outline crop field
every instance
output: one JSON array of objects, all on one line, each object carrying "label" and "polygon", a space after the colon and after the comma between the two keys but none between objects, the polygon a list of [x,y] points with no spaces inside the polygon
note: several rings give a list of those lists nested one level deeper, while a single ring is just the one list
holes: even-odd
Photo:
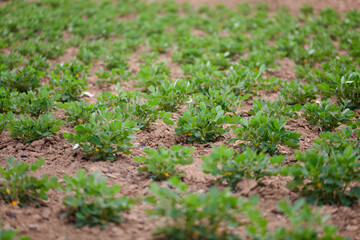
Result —
[{"label": "crop field", "polygon": [[257,1],[227,0],[15,0],[0,2],[0,240],[26,239],[49,240],[145,239],[206,240],[226,239],[273,240],[360,239],[360,1],[302,0],[279,0]]}]

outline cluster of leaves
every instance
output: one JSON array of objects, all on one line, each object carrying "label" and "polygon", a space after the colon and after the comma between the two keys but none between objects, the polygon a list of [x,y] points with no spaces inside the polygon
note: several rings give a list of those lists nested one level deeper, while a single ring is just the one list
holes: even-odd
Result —
[{"label": "cluster of leaves", "polygon": [[137,74],[138,81],[136,85],[136,86],[141,87],[143,87],[145,91],[148,91],[151,86],[157,87],[161,85],[161,83],[167,80],[170,73],[170,68],[166,67],[166,62],[161,62],[159,63],[153,63],[155,64],[147,63],[148,64],[142,66]]},{"label": "cluster of leaves", "polygon": [[51,111],[56,107],[55,102],[60,99],[60,94],[53,94],[45,87],[41,87],[38,93],[31,90],[26,93],[21,93],[15,92],[11,94],[11,98],[10,103],[11,104],[10,108],[14,113],[21,114],[29,114],[34,117],[39,117],[39,115],[44,114]]},{"label": "cluster of leaves", "polygon": [[294,118],[298,118],[297,110],[298,111],[302,110],[301,109],[301,105],[299,104],[291,105],[287,105],[286,102],[280,99],[276,101],[273,101],[273,102],[260,99],[253,99],[253,107],[248,113],[251,115],[255,115],[259,112],[261,112],[266,115],[271,116],[278,118],[285,117]]},{"label": "cluster of leaves", "polygon": [[125,197],[118,198],[114,196],[120,191],[120,185],[113,185],[109,187],[106,184],[106,178],[100,176],[99,172],[94,172],[96,173],[86,175],[84,170],[80,169],[74,177],[64,175],[65,185],[65,190],[69,196],[63,197],[63,204],[68,209],[60,216],[64,217],[67,216],[74,220],[75,226],[80,227],[86,225],[92,226],[99,225],[103,228],[110,222],[122,222],[121,214],[130,208],[133,203],[132,199]]},{"label": "cluster of leaves", "polygon": [[359,87],[360,79],[360,74],[355,64],[353,64],[351,59],[342,58],[321,64],[321,70],[315,69],[310,75],[311,79],[316,83],[318,87],[322,92],[322,94],[328,97],[335,95],[339,103],[343,103],[344,101],[348,101],[347,107],[352,109],[360,107],[360,91]]},{"label": "cluster of leaves", "polygon": [[313,149],[328,154],[328,155],[335,151],[336,152],[342,153],[349,146],[350,146],[354,149],[360,148],[360,144],[359,140],[360,136],[360,131],[357,132],[357,135],[358,139],[352,139],[354,133],[356,134],[352,127],[348,127],[344,128],[344,127],[339,130],[338,129],[335,133],[329,132],[330,131],[320,133],[320,138],[318,138],[314,139]]},{"label": "cluster of leaves", "polygon": [[162,101],[158,98],[156,98],[145,100],[139,97],[134,96],[133,98],[128,100],[128,102],[122,103],[118,105],[118,106],[114,108],[115,114],[120,118],[127,121],[132,121],[136,122],[136,126],[141,129],[145,129],[152,123],[159,119],[161,119],[165,124],[169,125],[173,125],[173,121],[169,119],[172,116],[170,112],[166,112],[158,108],[158,104]]},{"label": "cluster of leaves", "polygon": [[237,109],[234,109],[234,107],[238,107],[244,105],[244,101],[251,97],[247,94],[243,96],[236,96],[233,92],[229,91],[220,91],[210,88],[205,94],[199,93],[200,94],[195,94],[192,96],[194,103],[196,106],[200,106],[200,103],[205,103],[208,108],[211,109],[220,106],[223,111],[227,113],[235,113]]},{"label": "cluster of leaves", "polygon": [[324,101],[319,104],[307,104],[304,106],[305,112],[301,115],[311,124],[319,127],[323,131],[330,131],[338,127],[341,123],[346,124],[351,124],[354,116],[354,112],[347,108],[344,109],[344,106],[339,106],[335,104],[330,103],[330,98],[329,100]]},{"label": "cluster of leaves", "polygon": [[37,118],[33,118],[29,116],[24,115],[20,115],[16,118],[10,120],[7,127],[10,131],[11,137],[16,138],[20,138],[23,143],[30,143],[36,140],[49,136],[54,136],[58,132],[60,128],[65,122],[54,117],[53,117],[52,113],[48,112],[47,114],[41,115]]},{"label": "cluster of leaves", "polygon": [[87,104],[86,102],[82,102],[74,101],[75,102],[58,103],[57,106],[62,109],[66,110],[65,115],[65,116],[69,116],[67,118],[67,122],[69,122],[75,125],[81,124],[89,122],[92,114],[97,112],[99,109],[103,109],[103,105],[98,103],[96,104]]},{"label": "cluster of leaves", "polygon": [[13,118],[13,113],[11,112],[6,113],[0,114],[0,134],[6,129],[8,124]]},{"label": "cluster of leaves", "polygon": [[175,112],[184,102],[188,100],[188,96],[192,91],[192,85],[188,82],[179,80],[172,83],[165,81],[160,83],[160,85],[156,87],[152,85],[148,89],[150,93],[149,95],[144,95],[144,99],[145,98],[149,100],[156,99],[160,99],[158,104],[158,108],[167,112]]},{"label": "cluster of leaves", "polygon": [[293,204],[289,201],[280,201],[278,205],[278,210],[288,218],[289,223],[290,227],[287,228],[282,226],[277,228],[275,232],[270,232],[265,239],[273,239],[277,240],[290,239],[307,239],[322,240],[326,239],[333,240],[342,240],[349,239],[337,235],[337,228],[333,226],[325,224],[326,220],[331,216],[329,215],[322,216],[321,209],[316,210],[312,210],[310,206],[306,204],[304,199],[299,199]]},{"label": "cluster of leaves", "polygon": [[151,173],[151,178],[155,180],[164,180],[172,176],[181,177],[183,171],[179,171],[176,167],[178,165],[187,165],[192,163],[194,159],[191,156],[191,155],[195,149],[194,147],[189,148],[187,147],[183,147],[180,145],[173,145],[170,150],[164,147],[159,146],[157,151],[154,149],[145,149],[144,152],[149,156],[147,157],[145,156],[135,157],[134,160],[141,163],[146,164],[146,166],[138,168],[139,171],[147,172]]},{"label": "cluster of leaves", "polygon": [[221,146],[213,148],[213,152],[208,156],[202,156],[202,170],[206,173],[210,173],[214,176],[221,176],[220,181],[225,181],[234,189],[236,188],[236,184],[245,178],[254,179],[258,180],[265,176],[270,176],[278,174],[280,164],[284,161],[285,156],[278,156],[270,157],[262,152],[258,154],[249,148],[243,153],[234,154],[234,148],[228,148],[224,145]]},{"label": "cluster of leaves", "polygon": [[82,92],[88,88],[85,87],[89,84],[83,80],[85,79],[81,79],[79,76],[73,75],[67,71],[62,75],[56,75],[53,73],[50,74],[51,78],[50,83],[53,88],[54,88],[56,93],[60,94],[60,98],[62,102],[76,101],[80,100]]},{"label": "cluster of leaves", "polygon": [[175,178],[168,179],[172,188],[160,187],[155,183],[151,184],[150,189],[153,197],[148,197],[147,201],[155,206],[147,211],[151,216],[162,217],[172,221],[166,221],[165,225],[158,228],[154,234],[163,238],[176,239],[243,239],[234,233],[234,230],[240,226],[246,226],[246,235],[252,239],[258,239],[262,240],[273,239],[277,240],[290,239],[313,239],[318,240],[325,239],[338,240],[347,239],[336,235],[337,231],[336,227],[324,224],[330,215],[321,216],[321,210],[314,211],[306,204],[304,199],[300,199],[293,204],[289,201],[280,201],[278,204],[278,209],[286,218],[289,223],[289,227],[280,226],[274,231],[269,230],[267,225],[268,219],[264,218],[259,210],[255,209],[258,199],[253,196],[246,201],[231,194],[228,189],[220,191],[215,187],[210,188],[208,192],[204,193],[189,192],[187,184],[181,184],[179,179]]},{"label": "cluster of leaves", "polygon": [[137,122],[129,121],[124,121],[119,118],[113,118],[113,113],[100,111],[99,114],[92,114],[88,123],[85,123],[75,126],[75,134],[66,132],[62,135],[71,143],[76,143],[75,147],[80,146],[85,154],[88,156],[93,156],[93,160],[107,160],[114,161],[116,158],[115,153],[120,152],[130,154],[129,148],[133,147],[131,141],[134,137],[130,134],[139,129],[135,126]]},{"label": "cluster of leaves", "polygon": [[172,221],[168,221],[168,225],[158,228],[155,234],[168,238],[175,239],[241,239],[232,233],[229,228],[239,226],[241,222],[236,218],[239,214],[253,207],[257,200],[253,198],[247,202],[229,194],[229,190],[220,191],[215,187],[211,188],[208,193],[187,193],[187,184],[181,184],[179,179],[175,178],[170,178],[170,184],[176,190],[171,190],[165,187],[160,187],[156,184],[151,184],[150,191],[156,197],[150,197],[146,200],[155,205],[154,210],[148,210],[149,214],[153,216],[164,217],[170,217]]},{"label": "cluster of leaves", "polygon": [[360,198],[360,188],[357,186],[350,187],[350,191],[347,190],[351,183],[359,182],[360,165],[359,160],[359,155],[356,149],[354,150],[351,146],[347,146],[342,153],[336,152],[334,150],[328,154],[314,150],[308,150],[304,153],[300,152],[295,152],[295,158],[301,163],[296,163],[291,166],[284,166],[280,174],[291,176],[295,178],[287,184],[292,190],[301,192],[311,202],[318,204],[325,204],[323,203],[350,205]]},{"label": "cluster of leaves", "polygon": [[31,90],[36,90],[39,86],[40,88],[40,77],[46,76],[45,75],[45,73],[37,70],[33,68],[30,66],[19,69],[8,71],[1,71],[1,67],[0,70],[0,86],[5,87],[11,91],[11,90],[15,90],[15,89],[20,92],[27,92]]},{"label": "cluster of leaves", "polygon": [[234,142],[238,140],[246,141],[248,143],[239,143],[244,148],[249,147],[257,152],[263,152],[271,154],[277,153],[278,151],[277,145],[285,145],[292,148],[297,148],[300,146],[296,144],[300,141],[301,133],[286,130],[285,127],[287,121],[284,117],[277,118],[267,115],[261,112],[257,112],[255,116],[251,117],[250,119],[242,118],[238,121],[239,127],[235,125],[231,126],[238,137],[232,138],[229,142]]},{"label": "cluster of leaves", "polygon": [[5,113],[10,111],[11,109],[11,95],[18,93],[15,90],[11,91],[9,89],[2,87],[0,87],[0,113]]},{"label": "cluster of leaves", "polygon": [[281,90],[281,94],[283,98],[287,103],[292,105],[296,104],[300,104],[303,105],[316,99],[317,90],[314,84],[302,84],[301,85],[299,81],[292,81],[289,83],[285,83]]},{"label": "cluster of leaves", "polygon": [[205,143],[213,141],[219,136],[223,135],[229,131],[229,129],[224,129],[222,124],[229,123],[233,121],[231,117],[225,113],[221,106],[209,109],[204,102],[201,102],[198,107],[192,104],[188,104],[188,108],[183,112],[183,116],[179,117],[175,131],[175,136],[185,136],[188,142],[196,142]]},{"label": "cluster of leaves", "polygon": [[44,164],[45,160],[44,158],[39,159],[36,163],[31,165],[20,160],[16,161],[13,157],[7,158],[7,166],[4,168],[0,166],[0,197],[5,200],[5,202],[15,205],[26,206],[31,203],[36,203],[37,205],[41,205],[40,200],[47,200],[48,198],[47,192],[51,189],[58,188],[58,183],[56,177],[50,177],[47,175],[43,175],[40,179],[30,175],[29,173],[35,171],[39,168]]},{"label": "cluster of leaves", "polygon": [[31,239],[27,236],[19,237],[19,238],[17,237],[18,233],[18,231],[11,229],[5,229],[3,228],[1,222],[0,225],[0,239],[5,240],[29,240]]},{"label": "cluster of leaves", "polygon": [[132,99],[139,97],[141,93],[139,92],[141,91],[131,91],[133,92],[127,91],[123,91],[117,87],[117,95],[111,93],[107,91],[105,91],[98,95],[97,99],[100,104],[104,105],[109,108],[114,108],[121,105],[121,104],[129,102]]}]

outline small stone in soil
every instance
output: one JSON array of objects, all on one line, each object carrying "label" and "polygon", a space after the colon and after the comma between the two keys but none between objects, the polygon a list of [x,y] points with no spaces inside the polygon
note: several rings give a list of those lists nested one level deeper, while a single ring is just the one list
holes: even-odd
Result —
[{"label": "small stone in soil", "polygon": [[29,225],[29,229],[35,230],[38,229],[38,225],[34,224],[29,224],[28,227]]},{"label": "small stone in soil", "polygon": [[136,162],[133,162],[132,165],[137,167],[140,166],[140,163]]},{"label": "small stone in soil", "polygon": [[6,215],[10,217],[11,218],[16,218],[16,214],[10,212],[6,212]]},{"label": "small stone in soil", "polygon": [[356,231],[360,228],[358,226],[350,225],[349,224],[346,228],[347,231]]},{"label": "small stone in soil", "polygon": [[49,208],[45,208],[43,212],[42,213],[42,217],[46,219],[50,219],[49,218],[51,214],[51,210]]}]

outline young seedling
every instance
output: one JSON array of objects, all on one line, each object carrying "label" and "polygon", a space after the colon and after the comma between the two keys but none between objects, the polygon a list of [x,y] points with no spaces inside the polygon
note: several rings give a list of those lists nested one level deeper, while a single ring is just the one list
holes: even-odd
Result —
[{"label": "young seedling", "polygon": [[20,138],[23,143],[27,143],[31,144],[33,141],[38,140],[45,137],[51,136],[55,136],[57,132],[58,132],[60,128],[65,122],[52,116],[53,115],[49,112],[44,115],[41,115],[37,118],[31,118],[30,116],[20,115],[9,122],[8,127],[11,133],[11,137],[16,138]]},{"label": "young seedling", "polygon": [[250,119],[242,118],[238,121],[241,127],[231,126],[238,137],[230,139],[230,142],[234,142],[238,140],[246,141],[248,143],[240,143],[240,147],[241,146],[246,149],[248,146],[252,149],[257,152],[261,152],[268,153],[272,155],[278,153],[277,145],[283,145],[287,146],[291,148],[297,148],[300,146],[296,144],[300,141],[301,134],[297,132],[293,131],[287,131],[285,128],[287,121],[285,118],[281,117],[279,119],[271,116],[266,115],[261,112],[257,112],[255,116],[251,117]]},{"label": "young seedling", "polygon": [[228,132],[228,129],[223,129],[223,124],[227,123],[231,123],[233,121],[230,116],[225,114],[224,109],[223,111],[220,105],[210,110],[203,101],[199,104],[199,108],[192,104],[188,104],[188,109],[183,112],[183,116],[179,118],[175,132],[175,136],[185,136],[188,142],[196,142],[205,143],[213,141],[219,136],[221,136]]},{"label": "young seedling", "polygon": [[224,145],[217,147],[213,147],[213,152],[208,156],[202,156],[202,163],[201,167],[204,172],[212,174],[214,176],[220,176],[220,181],[225,181],[235,190],[237,183],[245,178],[258,180],[265,176],[273,176],[278,174],[279,167],[286,157],[282,156],[277,156],[271,157],[261,152],[258,154],[249,148],[243,153],[234,154],[234,148],[228,148]]},{"label": "young seedling", "polygon": [[190,82],[184,81],[179,81],[172,83],[166,81],[161,83],[159,87],[151,86],[149,88],[150,95],[144,94],[144,98],[149,100],[156,99],[160,99],[158,106],[158,108],[167,112],[175,112],[182,104],[188,100],[188,96],[192,91],[193,86]]},{"label": "young seedling", "polygon": [[131,154],[129,148],[133,147],[131,140],[135,138],[130,134],[139,129],[135,127],[136,122],[130,121],[124,121],[120,119],[115,119],[113,113],[98,112],[100,114],[93,114],[90,119],[89,123],[85,123],[75,126],[75,134],[71,133],[63,133],[63,137],[67,139],[68,142],[77,144],[73,147],[77,146],[81,147],[86,156],[93,157],[93,161],[102,160],[116,161],[116,152],[121,152],[127,154]]},{"label": "young seedling", "polygon": [[147,201],[154,205],[154,208],[147,211],[152,216],[160,217],[172,220],[166,222],[165,226],[159,227],[153,235],[170,239],[182,240],[189,239],[242,239],[238,236],[233,234],[231,230],[243,224],[239,220],[239,216],[247,212],[254,212],[253,207],[257,202],[257,198],[252,197],[247,201],[238,198],[230,194],[228,188],[220,192],[216,187],[212,187],[207,193],[187,193],[187,184],[181,184],[178,178],[169,179],[172,189],[165,187],[161,187],[154,183],[149,186],[153,197],[147,197]]},{"label": "young seedling", "polygon": [[304,105],[305,112],[301,115],[311,124],[319,127],[321,131],[331,131],[342,124],[351,124],[354,116],[354,112],[349,109],[342,107],[344,106],[339,106],[330,102],[330,98],[329,100],[324,101],[319,104],[308,104]]},{"label": "young seedling", "polygon": [[[319,204],[335,204],[350,205],[360,198],[360,188],[357,186],[351,186],[352,183],[360,182],[360,170],[359,155],[356,149],[354,150],[351,146],[347,146],[343,152],[343,153],[332,151],[331,155],[315,150],[308,150],[304,153],[300,152],[296,152],[294,155],[297,160],[302,163],[296,163],[290,167],[285,165],[281,171],[282,175],[292,176],[294,179],[288,183],[288,187],[294,191],[298,191],[312,203]],[[347,191],[349,187],[351,191]]]},{"label": "young seedling", "polygon": [[44,158],[40,158],[36,163],[31,165],[27,163],[17,160],[13,157],[11,157],[6,160],[8,166],[4,167],[0,167],[0,197],[8,203],[14,206],[18,205],[22,206],[26,206],[32,203],[39,205],[41,205],[41,200],[47,200],[48,198],[47,192],[51,189],[54,189],[59,187],[56,176],[49,177],[48,175],[44,175],[40,178],[35,177],[30,175],[29,173],[34,172],[44,164],[45,160]]},{"label": "young seedling", "polygon": [[11,105],[11,109],[14,113],[21,114],[29,114],[34,117],[39,117],[39,115],[44,114],[51,111],[55,108],[57,102],[60,98],[60,94],[51,94],[48,88],[43,86],[37,93],[31,90],[26,93],[12,94],[12,97],[10,101]]},{"label": "young seedling", "polygon": [[135,157],[134,160],[141,163],[146,164],[146,166],[137,169],[142,172],[147,172],[151,173],[151,178],[158,181],[166,179],[173,176],[181,177],[183,171],[179,171],[177,168],[177,165],[187,165],[192,163],[194,159],[191,155],[195,149],[194,147],[189,148],[187,147],[183,147],[180,145],[173,145],[170,150],[165,147],[159,146],[157,151],[154,149],[145,149],[144,151],[148,157],[145,156]]},{"label": "young seedling", "polygon": [[99,171],[86,176],[84,170],[80,169],[74,177],[64,175],[65,185],[65,189],[67,196],[63,198],[63,204],[66,208],[66,211],[60,217],[68,217],[75,222],[75,226],[80,227],[87,225],[92,227],[100,224],[100,228],[104,228],[109,222],[113,222],[117,223],[122,222],[121,216],[124,211],[129,210],[133,203],[132,199],[125,197],[118,198],[114,196],[120,191],[120,186],[118,185],[107,186],[105,177],[101,177]]},{"label": "young seedling", "polygon": [[8,112],[6,115],[6,113],[0,114],[0,135],[7,127],[8,123],[12,120],[13,120],[14,116],[12,112]]}]

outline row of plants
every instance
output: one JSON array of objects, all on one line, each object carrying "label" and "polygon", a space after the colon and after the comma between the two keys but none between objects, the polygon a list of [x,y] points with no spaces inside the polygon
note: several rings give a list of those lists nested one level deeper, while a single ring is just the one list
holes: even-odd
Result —
[{"label": "row of plants", "polygon": [[[7,4],[2,10],[6,17],[1,19],[2,26],[1,31],[3,38],[1,48],[11,48],[10,53],[3,54],[0,61],[2,85],[22,92],[32,90],[39,86],[40,80],[50,68],[46,60],[63,54],[69,46],[78,47],[80,51],[76,58],[84,63],[61,64],[50,74],[51,84],[61,95],[61,101],[79,100],[80,93],[86,89],[86,82],[81,81],[88,76],[87,71],[93,61],[101,60],[106,63],[106,70],[100,69],[96,75],[102,80],[98,83],[109,85],[131,79],[138,80],[137,85],[147,92],[156,91],[155,96],[162,95],[170,88],[169,84],[162,85],[169,79],[170,70],[164,62],[154,63],[160,54],[174,48],[173,60],[179,63],[187,78],[197,91],[209,93],[209,88],[230,90],[237,94],[256,94],[260,89],[279,90],[289,104],[304,104],[314,99],[314,95],[336,95],[340,104],[348,99],[347,107],[354,108],[359,106],[357,84],[359,80],[356,64],[358,57],[356,50],[359,42],[358,25],[360,13],[355,10],[347,12],[343,17],[333,9],[323,9],[318,16],[308,4],[303,7],[299,16],[292,16],[283,7],[273,17],[269,17],[269,7],[262,3],[253,8],[247,4],[241,4],[235,9],[229,9],[221,5],[213,9],[204,6],[198,9],[193,9],[186,4],[181,6],[172,1],[165,1],[160,4],[147,4],[141,1],[125,1],[121,4],[113,3],[90,3],[79,1],[70,5],[62,3],[54,4],[50,1],[34,4],[15,3]],[[285,56],[291,58],[298,64],[295,66],[298,77],[312,80],[306,85],[293,82],[289,84],[275,78],[265,79],[259,74],[276,65],[276,60]],[[134,77],[128,70],[128,58],[140,44],[148,45],[151,51],[143,56],[144,63]],[[127,21],[116,18],[117,11],[121,16],[136,15],[135,19]],[[351,51],[350,57],[343,57],[336,53],[336,49]],[[60,21],[49,21],[45,30],[42,23],[51,16],[57,16]],[[87,27],[94,22],[102,22],[105,30],[101,31],[96,27]],[[206,34],[202,37],[194,36],[191,32],[195,27]],[[64,30],[72,34],[71,39],[66,42],[63,38]],[[35,19],[30,23],[23,18],[29,14]],[[66,15],[61,11],[71,6],[73,10]],[[313,70],[315,63],[324,63],[317,71]],[[172,111],[176,109],[165,104],[164,109]],[[109,15],[105,17],[101,9],[106,9]],[[338,49],[334,46],[333,41],[339,41]],[[123,40],[112,41],[114,36],[119,37]],[[268,45],[263,43],[269,41],[276,42]],[[79,13],[86,17],[78,19]],[[167,31],[170,27],[174,27],[173,31]],[[230,36],[222,36],[224,31]],[[252,37],[247,37],[244,33],[249,33]],[[180,18],[180,12],[186,15]]]},{"label": "row of plants", "polygon": [[[355,10],[347,12],[343,17],[333,9],[327,8],[315,14],[311,6],[304,5],[299,16],[292,16],[284,6],[273,16],[269,17],[269,6],[261,2],[253,7],[247,3],[240,3],[237,8],[229,9],[223,5],[219,5],[213,9],[207,6],[203,6],[197,9],[192,8],[189,4],[178,5],[175,1],[169,0],[158,3],[148,3],[138,0],[128,0],[118,3],[101,2],[89,3],[83,0],[72,3],[59,3],[55,4],[50,0],[40,3],[9,3],[0,10],[4,17],[1,21],[1,48],[13,47],[20,56],[33,57],[37,55],[50,59],[63,55],[68,46],[77,46],[80,50],[76,57],[87,64],[103,57],[109,70],[119,67],[127,67],[126,61],[139,45],[143,44],[149,47],[151,55],[157,55],[166,52],[171,48],[178,49],[172,58],[182,64],[186,70],[193,71],[188,65],[196,63],[204,65],[209,62],[213,69],[225,69],[229,67],[229,62],[248,50],[252,52],[248,59],[240,58],[243,63],[252,63],[254,67],[262,63],[270,66],[275,64],[275,58],[279,56],[288,56],[301,65],[313,65],[317,62],[327,61],[336,55],[336,47],[332,41],[339,41],[338,48],[348,50],[355,59],[359,57],[357,49],[359,43],[357,27],[360,19],[359,12]],[[201,30],[205,36],[199,37],[191,34],[194,28]],[[124,21],[123,17],[130,16],[135,15],[134,19]],[[113,43],[112,38],[116,36],[122,39]],[[271,40],[276,44],[270,45],[262,44]],[[66,33],[71,34],[69,39],[63,39]],[[27,21],[26,16],[31,16],[33,21]],[[245,36],[245,32],[251,33],[251,37]],[[73,9],[64,14],[66,8]],[[230,33],[225,37],[222,32]],[[169,27],[175,28],[168,32]],[[114,51],[119,48],[122,52]],[[206,47],[210,51],[203,51]],[[100,23],[101,27],[94,23]]]},{"label": "row of plants", "polygon": [[[241,239],[241,236],[246,235],[254,239],[292,239],[296,238],[327,239],[344,239],[336,234],[338,229],[324,223],[329,216],[322,216],[319,210],[312,210],[309,205],[305,203],[304,199],[299,199],[293,204],[288,200],[279,202],[278,207],[279,212],[286,216],[289,227],[280,226],[273,232],[267,226],[268,221],[256,207],[259,201],[255,195],[246,200],[235,196],[227,189],[221,191],[215,187],[211,187],[208,192],[203,193],[191,192],[187,190],[188,185],[184,184],[176,177],[170,177],[169,183],[171,187],[161,187],[153,182],[150,187],[150,195],[142,200],[154,206],[148,209],[148,214],[153,217],[173,219],[164,225],[157,228],[154,234],[173,239]],[[41,207],[42,200],[48,200],[47,192],[51,189],[65,192],[65,196],[62,201],[65,209],[60,217],[68,217],[78,227],[86,225],[92,226],[99,225],[102,229],[110,222],[119,223],[123,221],[121,216],[135,204],[139,203],[140,199],[133,199],[125,196],[119,197],[114,196],[121,190],[119,185],[106,186],[106,177],[101,177],[98,172],[86,174],[84,170],[80,170],[72,177],[64,175],[65,184],[60,184],[55,177],[44,175],[39,179],[30,175],[45,163],[43,158],[31,165],[21,161],[17,161],[13,158],[8,158],[6,168],[1,168],[1,180],[0,197],[11,205],[25,207],[32,203]],[[187,158],[193,149],[186,149],[180,154],[181,146],[174,146],[172,155],[162,149],[160,154],[180,158]],[[1,230],[1,235],[14,237],[15,232],[10,230]],[[238,230],[240,226],[245,227],[239,236]]]},{"label": "row of plants", "polygon": [[[57,96],[49,97],[49,93],[45,90],[35,98],[33,93],[12,97],[10,101],[12,109],[19,115],[14,115],[11,111],[0,115],[1,132],[8,128],[13,138],[20,138],[23,143],[29,143],[47,136],[54,136],[65,122],[52,116],[51,110],[57,106],[65,110],[65,114],[69,123],[73,124],[75,133],[64,133],[63,137],[81,147],[87,155],[94,156],[94,160],[115,160],[116,152],[130,153],[129,148],[133,147],[131,141],[134,137],[132,133],[147,128],[150,124],[160,118],[165,124],[172,125],[171,113],[160,109],[160,98],[144,99],[139,96],[139,92],[119,92],[118,96],[106,92],[100,95],[98,103],[89,105],[84,102],[55,103],[50,101]],[[235,105],[239,105],[244,102],[238,99],[234,102],[234,95],[214,91],[212,97],[200,94],[194,95],[194,102],[188,104],[187,108],[179,118],[175,130],[175,136],[184,136],[187,142],[195,142],[206,143],[215,141],[229,132],[230,128],[224,128],[225,124],[230,125],[237,137],[230,139],[229,143],[241,140],[240,145],[245,149],[249,147],[257,152],[263,152],[271,154],[279,153],[278,146],[283,145],[292,148],[298,148],[301,134],[293,131],[288,131],[285,127],[289,116],[298,117],[299,110],[304,109],[302,115],[311,125],[318,126],[321,131],[331,131],[343,123],[356,129],[354,112],[344,107],[332,103],[328,100],[317,104],[305,104],[302,108],[300,104],[295,107],[287,106],[281,101],[272,102],[260,100],[254,100],[254,108],[248,112],[252,117],[241,117],[231,108]]]},{"label": "row of plants", "polygon": [[[280,97],[289,105],[304,105],[312,103],[319,98],[326,99],[330,96],[336,96],[339,105],[352,109],[358,108],[359,102],[358,84],[360,80],[359,73],[354,64],[347,64],[346,59],[337,59],[328,63],[324,63],[321,69],[313,69],[303,77],[309,78],[309,83],[303,84],[296,80],[289,82],[274,78],[261,78],[262,73],[267,69],[262,67],[257,71],[233,63],[229,73],[219,72],[206,73],[197,72],[195,77],[185,80],[169,81],[168,77],[162,77],[164,65],[152,66],[146,74],[141,68],[136,77],[137,83],[146,93],[141,95],[147,99],[161,98],[159,105],[162,110],[174,112],[188,100],[189,95],[195,99],[222,104],[222,108],[230,108],[238,105],[241,100],[256,96],[258,91],[263,90],[280,93]],[[40,86],[40,81],[46,74],[30,66],[15,70],[7,71],[6,66],[2,65],[5,69],[0,69],[1,99],[0,112],[6,112],[10,110],[21,113],[27,110],[31,114],[36,116],[47,110],[51,109],[54,101],[66,102],[79,101],[87,87],[88,67],[76,61],[58,64],[49,75],[49,85]],[[22,101],[26,102],[28,106],[20,106]],[[39,94],[38,99],[34,99],[37,92]],[[48,95],[52,91],[55,95]],[[227,97],[221,97],[224,93]],[[16,99],[10,101],[11,97]]]}]

